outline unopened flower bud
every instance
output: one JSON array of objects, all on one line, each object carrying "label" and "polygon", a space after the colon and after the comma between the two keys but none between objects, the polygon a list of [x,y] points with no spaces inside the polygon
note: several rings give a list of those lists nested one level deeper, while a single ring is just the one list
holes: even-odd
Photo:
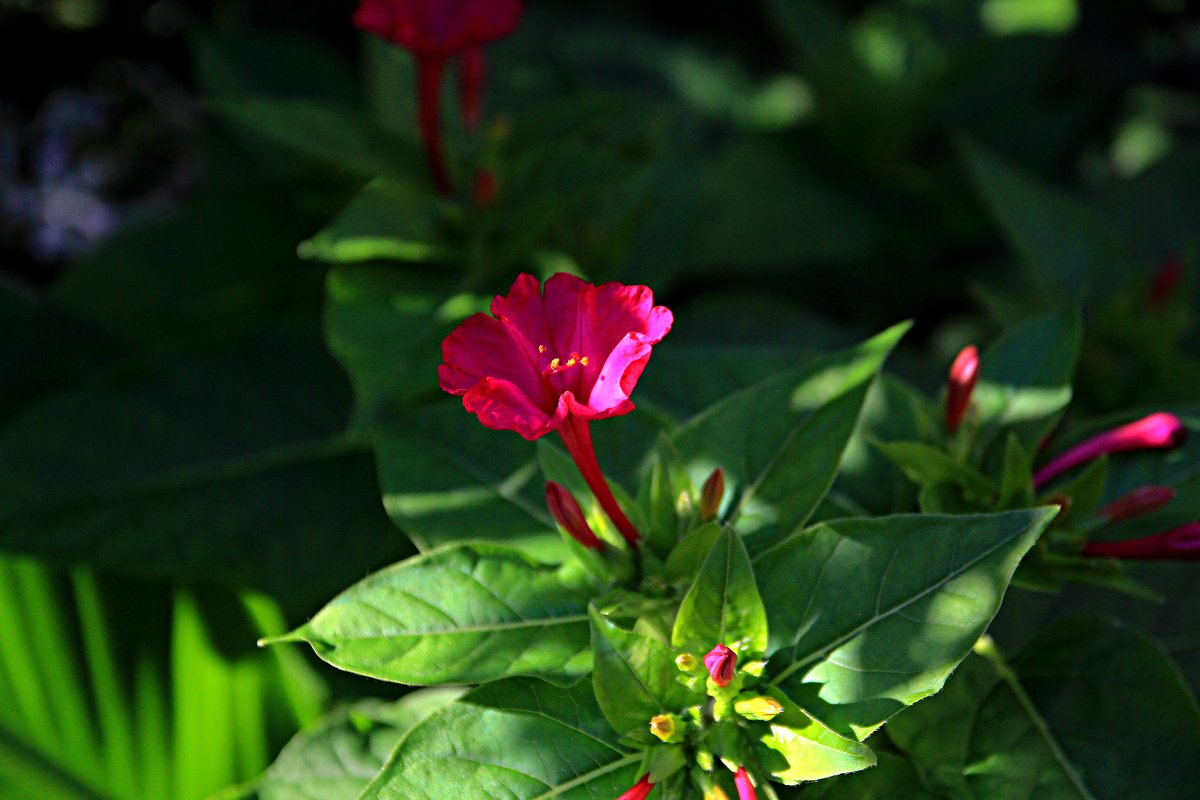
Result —
[{"label": "unopened flower bud", "polygon": [[704,800],[729,800],[728,796],[720,786],[714,783],[704,792]]},{"label": "unopened flower bud", "polygon": [[584,547],[598,551],[603,551],[604,545],[591,529],[578,503],[571,493],[560,484],[551,481],[546,483],[546,495],[547,505],[556,522],[573,538]]},{"label": "unopened flower bud", "polygon": [[650,780],[650,773],[644,774],[635,785],[617,798],[617,800],[645,800],[651,791],[654,785]]},{"label": "unopened flower bud", "polygon": [[1070,449],[1053,460],[1034,475],[1034,487],[1039,488],[1056,476],[1071,468],[1106,454],[1141,449],[1168,448],[1176,446],[1186,438],[1187,430],[1178,417],[1173,414],[1160,412],[1098,435]]},{"label": "unopened flower bud", "polygon": [[681,728],[680,720],[674,714],[660,714],[651,718],[649,725],[650,732],[661,741],[666,742],[672,739]]},{"label": "unopened flower bud", "polygon": [[736,772],[734,778],[735,785],[737,789],[739,800],[757,800],[756,792],[752,781],[744,766],[740,766]]},{"label": "unopened flower bud", "polygon": [[725,492],[725,484],[723,471],[717,467],[706,480],[702,487],[699,514],[700,520],[706,522],[716,518]]},{"label": "unopened flower bud", "polygon": [[1111,523],[1141,515],[1150,513],[1162,507],[1174,499],[1175,492],[1174,488],[1163,486],[1143,486],[1128,493],[1099,511],[1100,515],[1108,518]]},{"label": "unopened flower bud", "polygon": [[1183,276],[1184,261],[1176,254],[1170,258],[1161,265],[1156,272],[1150,294],[1150,306],[1157,311],[1175,292]]},{"label": "unopened flower bud", "polygon": [[751,696],[735,700],[734,705],[735,712],[745,718],[761,721],[769,721],[779,714],[784,710],[782,705],[773,697],[761,696]]},{"label": "unopened flower bud", "polygon": [[947,382],[946,417],[946,428],[951,433],[956,432],[961,424],[969,407],[972,394],[978,379],[979,357],[975,345],[968,345],[959,352],[951,366]]},{"label": "unopened flower bud", "polygon": [[727,686],[733,679],[737,661],[737,656],[735,652],[723,644],[717,644],[704,658],[704,664],[715,685],[722,687]]},{"label": "unopened flower bud", "polygon": [[1200,561],[1200,522],[1193,522],[1158,534],[1131,540],[1104,542],[1090,542],[1084,547],[1083,555],[1094,557],[1107,557],[1137,560],[1167,560]]},{"label": "unopened flower bud", "polygon": [[697,668],[698,662],[695,656],[689,653],[681,653],[675,657],[675,665],[683,672],[692,672]]}]

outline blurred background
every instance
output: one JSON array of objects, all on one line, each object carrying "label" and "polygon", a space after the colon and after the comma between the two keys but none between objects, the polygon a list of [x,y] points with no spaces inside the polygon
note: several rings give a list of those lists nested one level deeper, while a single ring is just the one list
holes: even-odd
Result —
[{"label": "blurred background", "polygon": [[[1071,415],[1194,403],[1200,392],[1194,327],[1200,210],[1200,16],[1182,0],[873,0],[687,4],[530,0],[516,33],[489,46],[482,126],[464,127],[449,74],[441,112],[454,190],[435,191],[420,147],[411,54],[352,27],[353,2],[290,3],[279,0],[0,0],[0,797],[189,799],[249,796],[285,741],[345,697],[396,697],[402,688],[342,676],[297,648],[255,648],[257,638],[296,626],[350,582],[415,550],[387,514],[393,487],[412,489],[415,442],[403,415],[435,401],[440,337],[523,270],[649,284],[678,324],[640,387],[640,406],[661,419],[680,419],[781,364],[857,340],[903,318],[916,325],[891,369],[926,392],[937,393],[954,353],[1040,311],[1080,308],[1086,326]],[[1200,602],[1192,591],[1169,608],[1148,603],[1129,614],[1163,634],[1195,686],[1200,640],[1179,627]],[[520,443],[486,439],[479,457]]]}]

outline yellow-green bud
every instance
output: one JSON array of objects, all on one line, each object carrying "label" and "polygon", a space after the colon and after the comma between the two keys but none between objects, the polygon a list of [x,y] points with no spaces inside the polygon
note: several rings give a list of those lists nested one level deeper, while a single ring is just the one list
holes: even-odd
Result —
[{"label": "yellow-green bud", "polygon": [[696,764],[705,772],[711,772],[714,767],[714,758],[711,751],[704,749],[697,749],[695,755]]},{"label": "yellow-green bud", "polygon": [[706,790],[704,796],[704,800],[729,800],[728,796],[719,785],[714,783],[711,787]]},{"label": "yellow-green bud", "polygon": [[689,653],[681,653],[675,657],[675,663],[680,670],[686,672],[692,672],[698,667],[698,661],[695,656]]},{"label": "yellow-green bud", "polygon": [[664,742],[671,740],[679,730],[680,726],[678,718],[672,714],[660,714],[651,718],[649,725],[650,732],[659,739]]},{"label": "yellow-green bud", "polygon": [[784,710],[782,705],[772,697],[762,695],[745,697],[734,701],[734,709],[736,713],[745,718],[761,721],[767,721],[772,719]]}]

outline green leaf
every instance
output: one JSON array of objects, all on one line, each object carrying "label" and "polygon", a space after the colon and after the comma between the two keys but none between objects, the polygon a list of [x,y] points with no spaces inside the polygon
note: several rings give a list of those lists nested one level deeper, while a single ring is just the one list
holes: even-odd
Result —
[{"label": "green leaf", "polygon": [[1102,800],[1191,796],[1195,790],[1194,764],[1200,763],[1200,712],[1173,665],[1155,642],[1133,629],[1091,617],[1065,620],[1043,630],[1009,663],[990,640],[981,641],[980,656],[972,656],[948,683],[946,692],[901,715],[888,728],[893,739],[935,786],[952,791],[954,797],[995,799]]},{"label": "green leaf", "polygon": [[[1033,503],[1032,464],[1030,457],[1015,435],[1010,434],[1007,440],[1003,471],[998,500],[995,506],[997,510],[1004,510],[1027,507]],[[1090,505],[1088,511],[1092,510]]]},{"label": "green leaf", "polygon": [[699,570],[691,587],[682,600],[672,634],[672,645],[702,655],[721,642],[737,650],[739,658],[756,657],[767,648],[767,616],[755,580],[749,557],[739,535],[729,526],[720,533]]},{"label": "green leaf", "polygon": [[1078,314],[1054,313],[1030,321],[1009,331],[985,350],[980,359],[980,377],[972,398],[974,424],[978,425],[978,448],[986,448],[1001,430],[1012,430],[1028,453],[1035,451],[1056,420],[1055,415],[1069,404],[1072,395],[1071,381],[1079,351],[1082,331]]},{"label": "green leaf", "polygon": [[725,470],[726,482],[735,495],[726,512],[727,519],[736,520],[745,535],[769,525],[785,534],[805,521],[824,497],[836,474],[844,450],[856,426],[866,391],[891,349],[909,326],[905,324],[894,327],[853,349],[787,372],[725,399],[688,422],[671,438],[695,485],[700,485],[716,466]]},{"label": "green leaf", "polygon": [[679,680],[682,674],[674,663],[674,652],[667,646],[655,640],[624,630],[605,618],[594,607],[590,610],[593,654],[593,682],[596,699],[605,716],[619,735],[641,734],[640,738],[651,741],[647,726],[651,717],[661,713],[676,713],[703,700],[701,695],[686,688]]},{"label": "green leaf", "polygon": [[[423,183],[417,186],[384,176],[373,180],[321,231],[300,245],[297,252],[301,257],[342,264],[379,260],[418,262],[443,259],[446,255],[444,248],[437,244],[438,204]],[[402,279],[406,273],[383,272],[392,279]],[[403,314],[408,310],[402,307],[395,309]]]},{"label": "green leaf", "polygon": [[970,466],[957,461],[940,449],[918,442],[888,442],[875,444],[876,448],[894,462],[908,478],[923,487],[946,483],[961,487],[968,498],[989,506],[996,489],[993,483]]},{"label": "green leaf", "polygon": [[590,681],[585,680],[570,689],[560,689],[535,680],[513,679],[483,686],[426,719],[406,736],[376,780],[365,791],[360,800],[397,800],[420,797],[426,800],[495,800],[498,796],[514,800],[595,800],[619,796],[637,780],[636,768],[643,754],[623,752],[596,702]]},{"label": "green leaf", "polygon": [[380,771],[404,734],[428,716],[460,697],[465,690],[454,687],[417,690],[392,703],[375,700],[367,700],[337,709],[295,736],[281,752],[258,787],[259,800],[356,800]]},{"label": "green leaf", "polygon": [[710,522],[691,530],[671,552],[666,562],[664,576],[673,583],[681,583],[690,587],[694,581],[699,570],[723,532],[721,526],[715,522]]},{"label": "green leaf", "polygon": [[1056,509],[1034,509],[991,515],[953,516],[913,515],[824,523],[799,532],[754,558],[754,566],[769,615],[772,684],[835,730],[864,738],[897,711],[937,691],[995,614],[1017,564],[1055,514]]},{"label": "green leaf", "polygon": [[486,429],[464,410],[460,399],[450,398],[377,427],[374,434],[384,506],[391,518],[424,551],[456,541],[485,539],[520,545],[544,560],[562,560],[567,550],[545,505],[545,493],[534,446],[512,432]]},{"label": "green leaf", "polygon": [[274,641],[307,641],[321,658],[342,669],[384,680],[419,685],[481,682],[514,675],[537,675],[564,681],[585,673],[590,667],[587,597],[578,590],[565,586],[555,569],[539,564],[515,549],[483,543],[451,545],[386,568],[348,588],[297,631]]},{"label": "green leaf", "polygon": [[779,782],[789,785],[818,780],[871,767],[876,763],[876,756],[868,747],[853,739],[841,736],[818,721],[790,700],[781,692],[776,690],[771,693],[784,707],[785,711],[770,721],[769,732],[758,739],[763,747],[759,751],[761,760]]},{"label": "green leaf", "polygon": [[963,151],[973,179],[1010,242],[1020,255],[1030,284],[1041,296],[1079,298],[1091,288],[1105,295],[1139,272],[1118,236],[1079,200],[1054,187],[1044,185],[969,142],[964,142]]},{"label": "green leaf", "polygon": [[878,764],[870,770],[823,781],[806,789],[802,795],[803,800],[936,800],[939,796],[931,793],[922,783],[917,773],[907,760],[887,752],[878,752]]}]

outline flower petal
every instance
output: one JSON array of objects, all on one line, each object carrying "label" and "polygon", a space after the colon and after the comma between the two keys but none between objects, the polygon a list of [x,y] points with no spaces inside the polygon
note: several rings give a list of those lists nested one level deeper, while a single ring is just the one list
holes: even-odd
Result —
[{"label": "flower petal", "polygon": [[558,428],[566,418],[571,400],[569,394],[559,398],[553,413],[549,414],[537,405],[531,402],[526,394],[509,381],[488,377],[477,383],[464,397],[464,406],[467,411],[476,415],[485,427],[500,430],[514,430],[527,440],[535,440]]},{"label": "flower petal", "polygon": [[551,396],[547,396],[537,363],[537,352],[513,326],[484,314],[475,314],[464,321],[442,343],[443,364],[439,368],[439,384],[443,390],[456,395],[464,395],[485,377],[497,378],[510,383],[524,393],[531,404],[543,406],[547,415],[557,401]]}]

